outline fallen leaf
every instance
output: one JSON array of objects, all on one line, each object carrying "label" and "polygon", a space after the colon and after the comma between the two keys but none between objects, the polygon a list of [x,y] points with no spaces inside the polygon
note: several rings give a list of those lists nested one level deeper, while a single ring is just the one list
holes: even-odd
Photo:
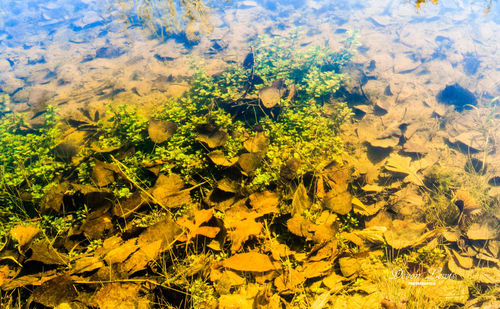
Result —
[{"label": "fallen leaf", "polygon": [[177,129],[177,125],[171,121],[161,120],[157,120],[151,119],[148,126],[148,134],[150,138],[153,142],[158,144],[164,142],[174,135]]},{"label": "fallen leaf", "polygon": [[133,238],[128,240],[121,245],[111,250],[104,256],[103,260],[109,265],[111,265],[117,263],[122,263],[133,253],[139,249],[139,247],[137,244],[137,238]]},{"label": "fallen leaf", "polygon": [[394,220],[391,227],[388,227],[388,231],[385,231],[384,236],[388,244],[395,249],[401,249],[412,246],[419,241],[420,238],[424,233],[426,229],[426,224],[422,223],[408,222],[400,220]]},{"label": "fallen leaf", "polygon": [[324,201],[325,207],[340,215],[345,215],[352,210],[352,195],[348,191],[338,192],[331,190],[326,195]]},{"label": "fallen leaf", "polygon": [[221,150],[215,150],[211,152],[207,154],[207,155],[212,162],[217,165],[227,167],[234,165],[238,161],[238,157],[227,159],[224,154]]},{"label": "fallen leaf", "polygon": [[266,255],[255,252],[248,252],[234,255],[227,259],[223,261],[223,266],[230,269],[238,271],[257,272],[265,272],[273,270],[277,270],[276,266],[272,262],[270,258]]},{"label": "fallen leaf", "polygon": [[496,239],[499,235],[499,225],[497,219],[493,219],[489,220],[487,219],[480,223],[473,223],[467,231],[467,238],[474,240],[481,240]]},{"label": "fallen leaf", "polygon": [[268,136],[263,132],[257,132],[255,136],[250,138],[243,143],[244,148],[250,153],[262,153],[266,151],[269,145],[270,141]]},{"label": "fallen leaf", "polygon": [[298,271],[294,269],[289,269],[285,271],[281,275],[274,279],[274,284],[279,293],[286,291],[291,292],[297,292],[298,290],[306,280],[306,278],[303,273]]},{"label": "fallen leaf", "polygon": [[103,187],[109,185],[115,181],[115,175],[120,173],[120,170],[115,165],[97,160],[95,160],[95,165],[92,171],[91,177],[95,184],[99,187]]},{"label": "fallen leaf", "polygon": [[131,275],[137,272],[145,269],[148,263],[158,258],[159,255],[162,250],[161,245],[162,247],[162,240],[158,240],[150,243],[141,244],[140,248],[131,255],[125,262],[121,268],[125,270]]},{"label": "fallen leaf", "polygon": [[372,216],[376,214],[383,206],[383,203],[381,203],[377,202],[371,205],[364,205],[358,198],[354,197],[352,199],[352,204],[353,212],[359,214],[363,216]]},{"label": "fallen leaf", "polygon": [[207,131],[199,133],[196,139],[196,140],[205,144],[211,149],[222,146],[225,144],[228,138],[228,134],[225,131],[221,130],[216,130],[214,131]]},{"label": "fallen leaf", "polygon": [[474,267],[470,269],[466,269],[461,267],[456,263],[455,259],[451,258],[453,259],[449,259],[447,265],[449,270],[453,273],[458,275],[463,278],[477,282],[489,284],[500,284],[500,271],[498,267]]},{"label": "fallen leaf", "polygon": [[323,279],[322,281],[324,285],[334,292],[338,291],[338,290],[342,289],[343,286],[342,281],[346,281],[347,280],[345,277],[335,274],[337,273],[333,273]]},{"label": "fallen leaf", "polygon": [[267,108],[271,108],[279,104],[281,97],[281,93],[279,89],[275,87],[271,86],[272,87],[266,87],[262,88],[259,92],[259,98],[261,101],[263,106]]},{"label": "fallen leaf", "polygon": [[56,250],[54,248],[48,241],[38,241],[40,242],[35,242],[30,245],[30,249],[33,251],[30,257],[27,261],[37,261],[43,263],[47,265],[68,265],[69,259],[67,255]]},{"label": "fallen leaf", "polygon": [[112,210],[113,215],[123,218],[127,218],[144,205],[145,205],[148,199],[143,192],[139,191],[135,191],[130,197],[122,199],[115,203],[114,204]]},{"label": "fallen leaf", "polygon": [[256,237],[261,234],[263,227],[261,223],[255,221],[255,219],[261,215],[250,211],[246,208],[240,208],[234,207],[227,211],[226,216],[224,221],[224,225],[228,232],[229,236],[231,240],[231,252],[237,252],[241,250],[244,243],[251,237]]},{"label": "fallen leaf", "polygon": [[302,272],[306,278],[313,278],[322,276],[328,273],[331,268],[333,267],[333,263],[330,261],[320,261],[316,262],[312,262],[306,263]]},{"label": "fallen leaf", "polygon": [[244,153],[239,156],[239,157],[237,162],[240,167],[247,175],[254,171],[259,166],[262,159],[262,155],[259,153]]},{"label": "fallen leaf", "polygon": [[311,204],[311,202],[307,193],[307,191],[305,187],[302,182],[301,182],[297,188],[293,196],[292,205],[292,215],[296,214],[300,214],[305,210],[310,208]]},{"label": "fallen leaf", "polygon": [[74,264],[71,269],[71,273],[74,274],[79,274],[87,272],[91,272],[95,270],[105,266],[100,256],[83,256],[74,261]]},{"label": "fallen leaf", "polygon": [[279,202],[279,198],[278,194],[268,191],[262,191],[264,192],[255,193],[249,196],[250,204],[255,212],[261,216],[271,213],[278,213],[279,211],[278,207]]},{"label": "fallen leaf", "polygon": [[209,209],[203,210],[196,210],[194,213],[194,222],[185,217],[178,219],[177,224],[186,228],[188,232],[186,239],[180,239],[183,241],[189,241],[194,238],[198,235],[201,235],[209,238],[213,238],[219,233],[220,229],[219,227],[205,226],[200,226],[205,223],[206,223],[213,218],[213,210]]},{"label": "fallen leaf", "polygon": [[158,178],[155,183],[155,184],[150,190],[151,195],[160,203],[164,206],[170,208],[174,208],[179,207],[183,205],[191,203],[191,199],[189,189],[184,189],[184,183],[181,177],[176,174],[172,174],[168,176],[162,174]]},{"label": "fallen leaf", "polygon": [[393,153],[385,163],[385,169],[388,171],[393,173],[406,175],[404,180],[415,184],[419,186],[424,186],[423,182],[417,173],[418,171],[411,164],[411,157],[404,157],[397,154]]},{"label": "fallen leaf", "polygon": [[137,243],[140,245],[148,243],[152,243],[158,240],[161,240],[161,250],[164,251],[170,249],[178,236],[182,231],[179,225],[174,222],[170,217],[166,217],[166,218],[149,227],[144,231],[140,234]]},{"label": "fallen leaf", "polygon": [[472,258],[468,256],[464,256],[460,255],[457,251],[453,250],[452,251],[453,257],[457,263],[457,265],[458,265],[465,269],[471,269],[473,266],[473,258]]},{"label": "fallen leaf", "polygon": [[112,283],[104,286],[95,294],[94,298],[100,309],[132,308],[149,308],[150,306],[149,301],[139,296],[140,285],[131,283]]},{"label": "fallen leaf", "polygon": [[69,275],[62,275],[64,276],[59,276],[45,282],[36,288],[34,290],[32,296],[33,301],[37,303],[41,304],[47,307],[55,307],[62,303],[70,302],[77,297],[77,294],[72,281]]},{"label": "fallen leaf", "polygon": [[387,228],[382,226],[372,226],[359,231],[353,231],[354,234],[362,239],[372,243],[379,244],[384,244],[385,242],[384,238],[384,234],[387,230]]},{"label": "fallen leaf", "polygon": [[19,247],[23,247],[30,243],[35,236],[40,232],[39,228],[33,225],[16,225],[15,227],[11,229],[10,233],[13,239],[14,238],[18,243]]},{"label": "fallen leaf", "polygon": [[362,271],[362,266],[359,260],[355,258],[349,257],[343,257],[339,259],[339,261],[340,269],[343,276],[348,278]]}]

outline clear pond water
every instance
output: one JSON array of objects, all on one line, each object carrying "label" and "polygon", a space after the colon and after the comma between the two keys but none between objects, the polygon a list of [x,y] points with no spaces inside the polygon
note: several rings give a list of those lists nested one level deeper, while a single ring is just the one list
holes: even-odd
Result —
[{"label": "clear pond water", "polygon": [[410,99],[433,100],[445,86],[457,83],[482,99],[488,100],[499,94],[500,69],[499,10],[496,2],[478,1],[441,1],[437,4],[425,3],[418,8],[410,1],[267,1],[215,1],[208,3],[210,14],[204,17],[213,28],[210,33],[200,32],[196,41],[189,41],[183,33],[165,34],[155,26],[157,36],[152,36],[148,21],[141,22],[137,16],[138,10],[124,8],[123,1],[66,0],[28,1],[3,0],[0,9],[0,89],[11,96],[13,110],[26,110],[33,106],[52,102],[70,109],[79,104],[86,104],[105,95],[109,98],[125,93],[143,96],[154,92],[175,93],[175,87],[168,85],[169,77],[188,76],[191,58],[202,59],[215,70],[222,68],[227,61],[241,61],[249,49],[251,40],[262,34],[285,35],[297,30],[304,34],[302,44],[328,45],[336,49],[348,31],[359,31],[359,46],[355,61],[359,66],[364,79],[381,81],[374,88],[384,83],[391,86],[391,92],[395,94],[411,90]]}]

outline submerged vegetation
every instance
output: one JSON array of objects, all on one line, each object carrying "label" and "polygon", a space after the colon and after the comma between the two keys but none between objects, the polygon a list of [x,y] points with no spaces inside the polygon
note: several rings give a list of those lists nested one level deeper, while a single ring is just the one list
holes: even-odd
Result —
[{"label": "submerged vegetation", "polygon": [[[495,220],[497,197],[486,192],[490,185],[482,179],[486,169],[471,161],[460,175],[438,166],[432,157],[426,155],[399,114],[396,123],[383,104],[359,108],[365,111],[380,109],[366,117],[366,124],[355,118],[345,99],[350,96],[346,69],[353,57],[357,39],[355,33],[346,39],[341,51],[319,46],[302,47],[297,36],[286,38],[262,36],[252,42],[252,48],[240,63],[229,63],[224,71],[210,74],[201,64],[194,63],[188,91],[178,98],[169,98],[154,110],[140,110],[136,107],[109,105],[106,112],[82,108],[80,118],[60,118],[52,105],[41,115],[22,115],[9,112],[9,96],[2,96],[0,131],[0,237],[2,241],[0,263],[0,304],[9,307],[22,307],[26,302],[47,307],[111,307],[278,308],[366,307],[403,308],[451,307],[469,301],[469,295],[486,294],[482,302],[492,301],[498,279],[498,233]],[[352,137],[344,130],[355,121],[367,126]],[[439,288],[423,290],[411,283],[432,282]],[[377,129],[381,125],[392,124],[381,136]],[[416,277],[432,274],[431,279]],[[458,275],[471,281],[456,280]]]}]

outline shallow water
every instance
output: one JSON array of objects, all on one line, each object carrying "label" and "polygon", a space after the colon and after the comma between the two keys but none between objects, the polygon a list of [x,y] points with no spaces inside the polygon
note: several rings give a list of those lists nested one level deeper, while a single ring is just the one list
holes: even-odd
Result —
[{"label": "shallow water", "polygon": [[428,98],[432,100],[446,85],[458,83],[472,92],[478,97],[487,100],[499,95],[500,68],[498,64],[500,42],[497,34],[500,30],[498,6],[493,2],[491,10],[487,13],[488,2],[479,1],[441,1],[437,4],[426,3],[417,8],[407,1],[347,1],[331,4],[327,1],[235,1],[219,4],[207,17],[214,28],[211,33],[200,32],[198,41],[190,41],[182,34],[151,35],[150,27],[145,27],[116,1],[79,0],[15,1],[2,1],[0,16],[0,89],[12,96],[14,110],[24,110],[47,101],[72,106],[95,100],[98,96],[114,97],[123,92],[143,96],[154,91],[175,93],[176,89],[167,83],[172,77],[189,75],[189,58],[193,55],[202,59],[215,70],[224,66],[223,61],[241,61],[249,48],[249,40],[263,34],[284,35],[298,29],[306,33],[303,44],[327,44],[336,49],[348,31],[359,31],[359,46],[355,61],[362,69],[363,78],[375,79],[391,86],[393,94],[410,87],[413,99]]},{"label": "shallow water", "polygon": [[[126,7],[133,0],[0,0],[0,118],[10,112],[27,112],[28,127],[17,123],[14,135],[1,131],[5,162],[19,183],[5,185],[3,194],[11,202],[2,206],[0,233],[17,237],[10,216],[11,204],[28,205],[32,212],[56,213],[73,226],[57,250],[90,254],[99,261],[110,254],[93,252],[110,234],[130,237],[122,247],[122,236],[113,248],[134,247],[119,263],[107,262],[110,269],[126,260],[133,264],[125,276],[144,270],[163,251],[144,255],[138,248],[145,244],[161,245],[151,235],[169,234],[178,223],[190,230],[188,243],[198,237],[214,238],[223,227],[230,232],[211,251],[224,253],[202,267],[221,268],[260,273],[276,270],[268,255],[256,254],[272,267],[252,268],[253,262],[231,267],[239,252],[256,249],[253,237],[279,264],[287,259],[297,237],[316,241],[320,246],[305,246],[300,239],[300,264],[294,272],[307,272],[307,263],[321,261],[322,267],[309,267],[311,272],[290,291],[304,292],[308,283],[327,274],[324,265],[336,281],[357,280],[344,286],[350,290],[359,284],[354,264],[370,264],[363,251],[375,249],[389,259],[420,247],[432,238],[424,249],[441,253],[451,272],[488,284],[498,283],[500,169],[500,119],[495,106],[500,91],[500,10],[497,2],[449,0],[415,5],[413,1],[370,0],[338,1],[307,0],[209,1],[210,12],[188,25],[181,23],[177,31],[169,32],[163,27],[174,27],[168,11],[141,11],[142,7]],[[298,49],[318,45],[340,52],[346,39],[355,33],[354,58],[344,69],[349,77],[334,97],[324,96],[302,101],[288,109],[276,105],[291,103],[300,91],[309,97],[309,84],[287,85],[273,73],[264,78],[275,83],[250,90],[255,85],[253,40],[265,35],[288,38],[296,34]],[[164,113],[173,119],[150,118],[152,108],[186,92],[196,64],[215,76],[233,63],[246,67],[245,91],[228,94],[235,112],[217,116],[220,123],[230,122],[258,105],[271,124],[280,123],[280,111],[292,111],[286,116],[292,125],[286,130],[274,125],[270,132],[295,132],[302,125],[309,136],[296,134],[268,149],[271,139],[262,122],[241,131],[192,119],[212,110],[210,95],[187,102],[203,101],[197,112]],[[37,140],[32,133],[43,121],[47,105],[57,105],[63,121],[64,140],[50,147],[41,145],[43,152],[8,143]],[[335,135],[339,127],[321,125],[325,120],[345,117],[334,100],[345,100],[356,114],[342,129],[345,161],[338,165],[336,148],[341,144]],[[110,124],[96,124],[108,103],[139,106],[144,119],[132,112],[122,124],[118,111]],[[429,297],[463,305],[469,298],[478,296],[478,286],[471,295],[465,282],[457,282],[467,292],[438,288]],[[255,171],[262,159],[283,188],[261,179],[260,187],[251,187]],[[31,161],[39,163],[34,174],[52,184],[37,188],[22,174]],[[398,289],[377,296],[372,285],[366,290],[355,288],[376,298],[376,307],[392,293],[393,299],[407,302]],[[188,181],[172,170],[179,167],[198,174],[198,167],[218,171]],[[124,126],[128,120],[127,143],[106,135],[111,126]],[[58,165],[66,165],[69,181],[87,183],[81,187],[46,172]],[[181,304],[199,288],[186,279],[182,297],[167,295]],[[318,154],[306,148],[312,138],[321,145],[318,163],[310,158]],[[86,203],[77,220],[64,207],[72,201],[74,209]],[[34,301],[40,303],[60,286],[54,284]],[[357,307],[349,295],[335,295],[348,306]],[[270,224],[280,225],[277,236],[267,228],[267,215],[271,215]],[[12,194],[9,190],[25,184],[34,190]],[[192,207],[195,219],[193,224],[180,206]],[[99,281],[112,273],[104,265],[99,267]],[[300,174],[303,147],[309,171]],[[20,257],[39,228],[23,246],[18,238]],[[135,252],[148,257],[143,263],[134,262]],[[306,76],[325,73],[318,68],[300,74]],[[326,300],[334,289],[323,281],[330,291],[317,297]],[[129,142],[138,134],[142,149]],[[234,145],[221,151],[230,134]],[[168,144],[177,131],[183,140]],[[240,238],[236,228],[252,230]],[[179,210],[174,224],[169,208]],[[339,77],[329,61],[326,71]],[[143,231],[148,235],[142,244],[138,235]],[[256,251],[244,257],[253,261]],[[255,218],[266,222],[266,237],[263,226]],[[22,153],[10,156],[10,148]],[[188,277],[201,276],[199,269]],[[198,203],[210,209],[197,210]],[[338,276],[337,258],[343,277]],[[276,247],[285,253],[275,256]],[[409,300],[415,290],[406,291]],[[128,226],[121,230],[122,218]],[[173,101],[176,109],[182,100]],[[166,17],[167,25],[157,18]],[[103,144],[95,140],[105,136]]]}]

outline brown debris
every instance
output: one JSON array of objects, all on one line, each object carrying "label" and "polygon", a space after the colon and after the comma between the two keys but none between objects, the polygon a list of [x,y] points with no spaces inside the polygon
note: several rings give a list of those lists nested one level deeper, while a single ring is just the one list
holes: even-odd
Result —
[{"label": "brown debris", "polygon": [[158,144],[167,141],[170,137],[174,135],[177,129],[177,125],[171,121],[161,120],[157,120],[151,119],[148,126],[148,134],[150,138],[153,142]]},{"label": "brown debris", "polygon": [[45,282],[36,288],[33,292],[31,299],[35,302],[43,305],[47,307],[55,307],[63,303],[69,303],[77,297],[77,292],[73,286],[73,282],[68,274],[67,275],[59,276]]},{"label": "brown debris", "polygon": [[278,269],[268,256],[260,253],[254,252],[250,252],[246,253],[242,253],[234,255],[227,259],[223,261],[223,266],[230,269],[238,271],[257,272],[266,272]]},{"label": "brown debris", "polygon": [[172,174],[168,176],[161,174],[157,179],[154,186],[150,190],[151,195],[160,203],[164,206],[169,208],[173,208],[181,206],[187,204],[191,203],[191,199],[189,189],[184,189],[184,183],[180,176],[176,174]]}]

